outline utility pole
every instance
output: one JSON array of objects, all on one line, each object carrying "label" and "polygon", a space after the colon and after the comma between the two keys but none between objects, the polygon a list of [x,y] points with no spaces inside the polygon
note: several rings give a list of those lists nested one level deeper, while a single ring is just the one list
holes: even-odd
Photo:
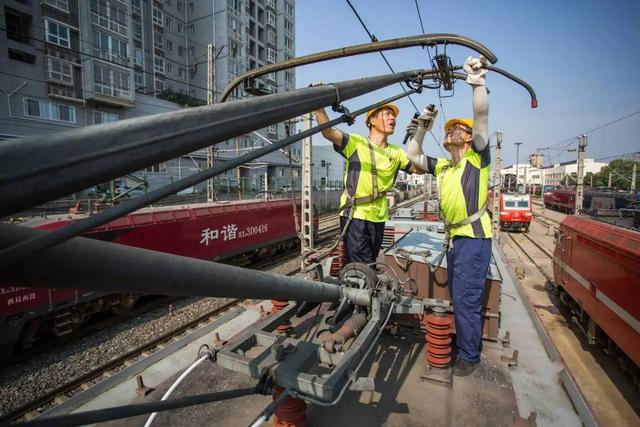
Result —
[{"label": "utility pole", "polygon": [[[304,257],[306,254],[307,249],[314,249],[313,197],[312,184],[312,138],[310,136],[302,140],[302,203],[301,226],[302,237],[301,242],[301,252],[302,256],[301,265],[302,270],[306,267]],[[302,125],[303,131],[312,128],[312,115],[310,112],[307,116],[303,116]]]},{"label": "utility pole", "polygon": [[[208,105],[212,105],[216,102],[216,98],[215,94],[216,90],[215,85],[215,50],[212,44],[208,44],[208,64],[207,87],[208,91],[207,102]],[[215,178],[212,177],[207,180],[207,202],[212,202],[216,199],[215,188]],[[212,145],[207,148],[207,169],[213,168],[214,164],[214,149]]]},{"label": "utility pole", "polygon": [[632,171],[631,184],[631,191],[634,191],[636,188],[636,179],[637,163],[634,162]]},{"label": "utility pole", "polygon": [[501,154],[502,132],[498,131],[495,133],[496,135],[495,166],[494,173],[493,200],[492,213],[492,228],[493,234],[499,241],[500,225],[500,206],[501,184]]},{"label": "utility pole", "polygon": [[608,188],[611,188],[612,184],[612,172],[609,172],[608,184]]},{"label": "utility pole", "polygon": [[577,172],[576,198],[576,202],[574,214],[578,216],[583,205],[584,187],[584,158],[585,148],[587,144],[587,135],[583,135],[579,137],[578,149]]},{"label": "utility pole", "polygon": [[522,142],[517,142],[513,144],[515,144],[517,148],[517,153],[516,172],[516,193],[520,193],[518,185],[519,177],[519,148],[521,144],[522,146]]},{"label": "utility pole", "polygon": [[[242,200],[241,178],[241,169],[239,165],[236,169],[237,188],[237,192],[238,200]],[[240,156],[240,142],[239,138],[235,138],[236,158]]]}]

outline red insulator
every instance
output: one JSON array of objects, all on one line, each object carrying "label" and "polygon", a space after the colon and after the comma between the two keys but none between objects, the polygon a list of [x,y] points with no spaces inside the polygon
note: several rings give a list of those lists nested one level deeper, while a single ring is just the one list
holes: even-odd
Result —
[{"label": "red insulator", "polygon": [[[274,315],[281,311],[289,305],[289,301],[277,300],[272,300],[272,305],[271,314]],[[279,325],[275,330],[278,333],[286,334],[292,327],[291,322],[287,321]]]},{"label": "red insulator", "polygon": [[451,347],[452,339],[450,335],[452,331],[452,317],[448,314],[434,314],[424,315],[421,324],[421,329],[426,331],[426,358],[428,363],[432,366],[438,368],[445,368],[451,361]]},{"label": "red insulator", "polygon": [[331,264],[330,271],[331,276],[337,277],[339,272],[346,264],[346,253],[344,247],[343,241],[340,241],[337,247],[332,250],[328,255],[334,257]]},{"label": "red insulator", "polygon": [[[274,415],[274,426],[279,427],[306,427],[306,404],[304,400],[287,397],[277,408]],[[276,385],[274,387],[273,400],[275,401],[283,391],[282,387]]]}]

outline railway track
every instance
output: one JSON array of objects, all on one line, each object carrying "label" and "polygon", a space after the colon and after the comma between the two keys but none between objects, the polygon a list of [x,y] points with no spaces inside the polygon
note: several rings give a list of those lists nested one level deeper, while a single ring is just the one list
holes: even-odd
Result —
[{"label": "railway track", "polygon": [[[556,286],[553,274],[553,252],[533,236],[526,234],[514,234],[508,233],[507,244],[513,249],[507,253],[509,261],[515,268],[523,290],[567,368],[575,378],[578,386],[600,425],[638,425],[628,420],[638,420],[637,394],[634,398],[628,390],[633,388],[632,379],[626,376],[618,366],[616,361],[599,348],[588,345],[583,333],[573,323],[572,314],[559,300],[554,292]],[[534,270],[527,270],[526,263],[533,264]],[[525,267],[518,275],[518,265]],[[540,285],[543,281],[547,282],[545,286]]]},{"label": "railway track", "polygon": [[244,299],[234,299],[178,327],[99,366],[47,393],[7,413],[0,419],[3,423],[13,421],[33,419],[46,411],[70,398],[76,394],[91,387],[116,372],[132,364],[139,359],[146,357],[163,348],[172,341],[186,335],[192,331],[211,322],[239,304]]}]

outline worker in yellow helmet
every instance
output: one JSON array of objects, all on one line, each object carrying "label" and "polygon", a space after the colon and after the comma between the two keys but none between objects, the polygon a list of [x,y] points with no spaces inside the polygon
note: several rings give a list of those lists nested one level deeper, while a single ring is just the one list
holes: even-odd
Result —
[{"label": "worker in yellow helmet", "polygon": [[[399,108],[392,104],[386,104],[368,111],[365,122],[369,130],[369,136],[364,136],[353,133],[346,133],[334,128],[329,128],[322,131],[323,136],[333,144],[334,149],[346,159],[346,164],[344,180],[345,190],[341,197],[339,210],[340,223],[347,261],[370,263],[375,262],[382,244],[385,222],[388,218],[388,210],[386,193],[392,190],[399,170],[409,173],[424,173],[413,166],[402,149],[398,146],[388,142],[388,138],[394,133]],[[328,117],[324,109],[314,111],[319,125],[328,122]]]},{"label": "worker in yellow helmet", "polygon": [[491,223],[486,208],[491,163],[488,132],[488,96],[485,83],[488,61],[482,55],[478,58],[469,57],[463,66],[473,93],[473,119],[457,118],[448,120],[444,127],[445,136],[444,147],[451,154],[451,159],[435,158],[423,154],[422,144],[425,133],[425,121],[435,117],[425,112],[406,129],[414,135],[407,148],[407,156],[416,166],[437,177],[441,217],[445,224],[445,251],[442,256],[446,255],[449,287],[453,305],[456,330],[456,344],[457,356],[453,368],[454,375],[463,376],[471,374],[480,361],[483,313],[482,304],[491,253]]}]

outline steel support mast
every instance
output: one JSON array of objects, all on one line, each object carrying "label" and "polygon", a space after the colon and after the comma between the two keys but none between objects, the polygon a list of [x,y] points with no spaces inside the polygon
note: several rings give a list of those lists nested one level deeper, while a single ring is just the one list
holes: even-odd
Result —
[{"label": "steel support mast", "polygon": [[[314,220],[312,182],[312,136],[310,135],[302,140],[302,200],[301,229],[302,234],[301,247],[301,268],[305,269],[305,257],[307,250],[314,249]],[[312,114],[302,115],[302,130],[307,130],[312,128]]]},{"label": "steel support mast", "polygon": [[579,215],[580,211],[582,210],[584,194],[584,158],[585,148],[587,144],[587,135],[583,135],[578,138],[579,139],[578,144],[577,175],[576,196],[575,215]]},{"label": "steel support mast", "polygon": [[494,175],[493,198],[493,205],[491,208],[492,212],[492,232],[499,242],[500,226],[500,205],[501,183],[501,156],[502,132],[497,131],[495,132],[496,138],[495,163]]}]

